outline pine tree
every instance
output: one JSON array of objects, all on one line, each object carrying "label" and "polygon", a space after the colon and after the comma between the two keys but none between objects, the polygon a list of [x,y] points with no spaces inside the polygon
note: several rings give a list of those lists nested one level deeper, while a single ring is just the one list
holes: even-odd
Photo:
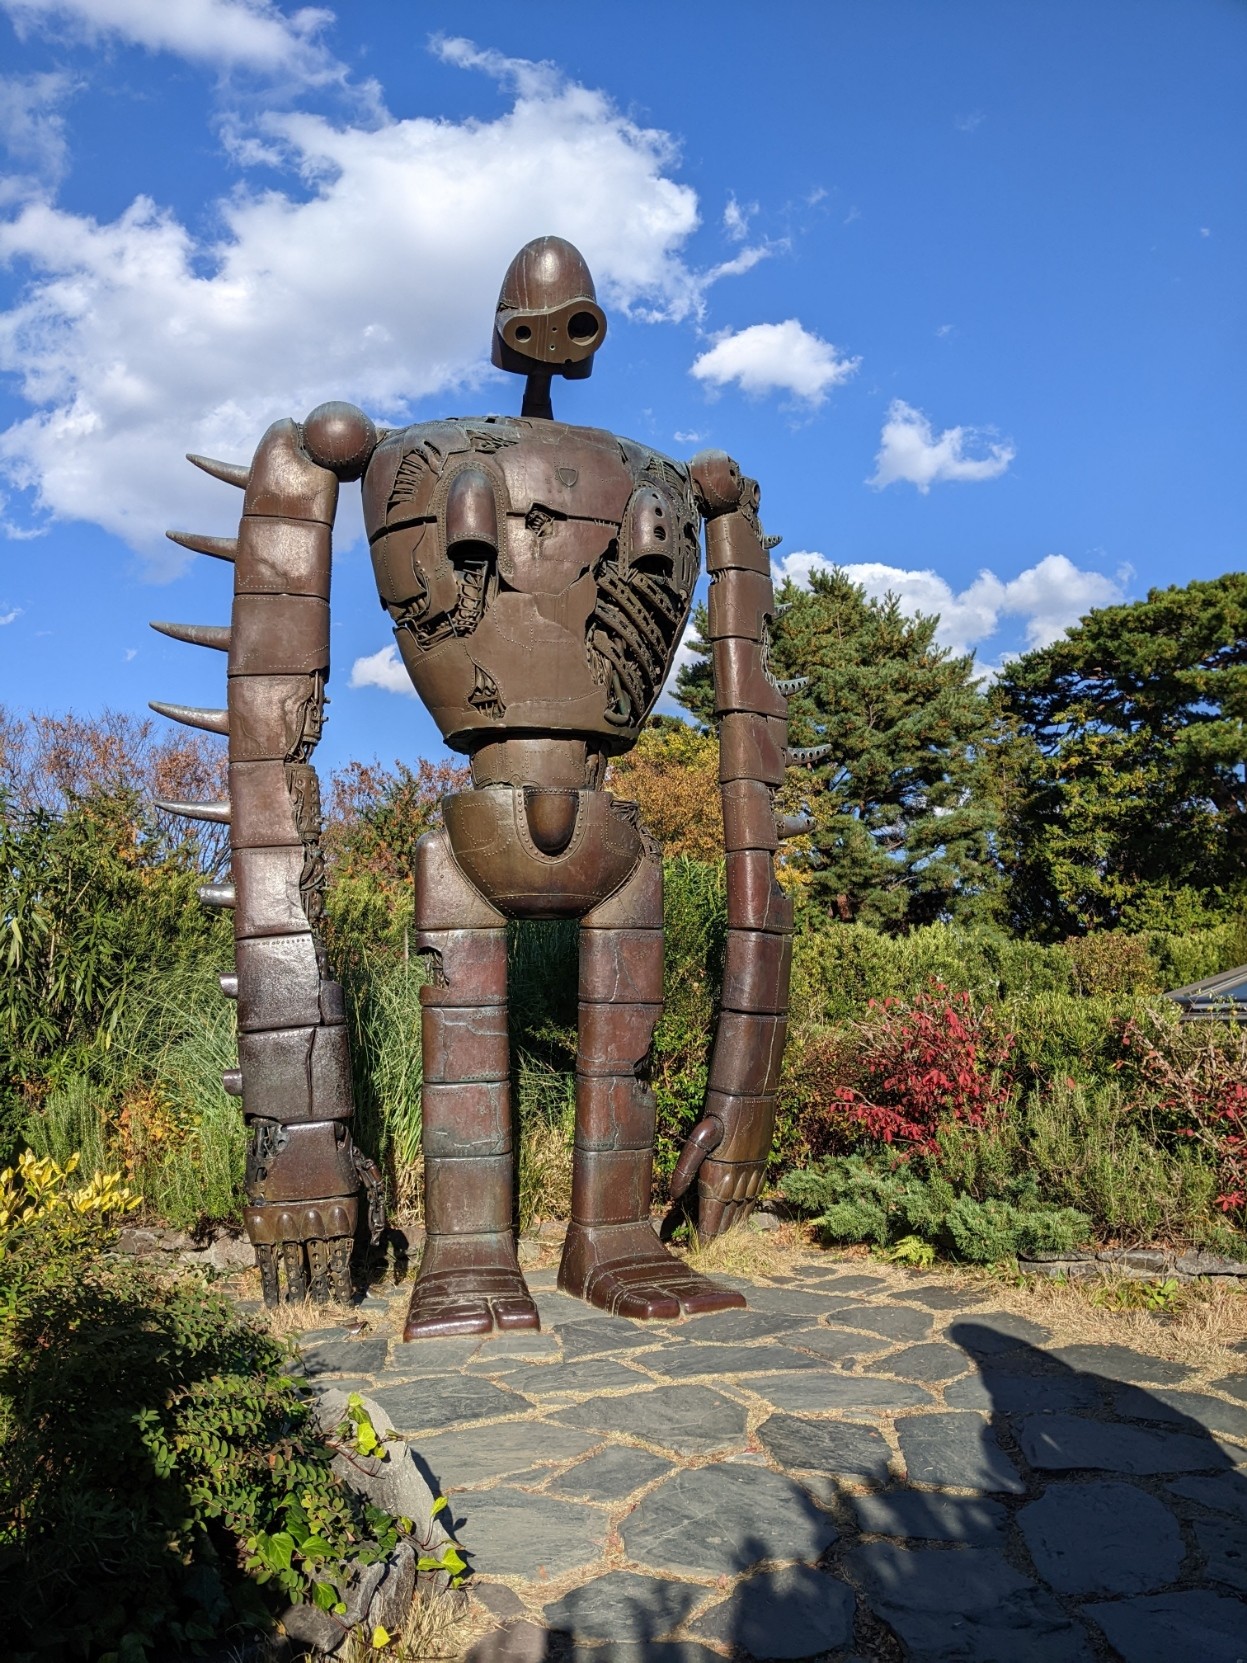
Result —
[{"label": "pine tree", "polygon": [[[812,840],[818,862],[810,886],[812,900],[832,916],[896,930],[947,918],[967,922],[992,916],[999,888],[991,843],[995,815],[989,765],[993,726],[988,705],[975,680],[972,656],[953,656],[934,643],[937,618],[905,615],[895,597],[873,600],[841,570],[813,573],[809,590],[785,582],[778,597],[782,610],[772,626],[771,663],[778,678],[808,676],[811,682],[789,699],[790,745],[830,744],[832,754],[806,776],[793,770],[784,794],[788,799],[804,797],[816,824]],[[714,716],[704,608],[694,617],[696,661],[680,670],[675,697],[696,719],[709,726]]]},{"label": "pine tree", "polygon": [[1093,611],[1058,641],[1008,664],[991,697],[1015,734],[1007,754],[1001,848],[1014,923],[1024,932],[1054,939],[1098,928],[1185,928],[1225,915],[1243,894],[1247,852],[1247,574],[1231,573],[1217,579],[1150,591],[1145,600]]}]

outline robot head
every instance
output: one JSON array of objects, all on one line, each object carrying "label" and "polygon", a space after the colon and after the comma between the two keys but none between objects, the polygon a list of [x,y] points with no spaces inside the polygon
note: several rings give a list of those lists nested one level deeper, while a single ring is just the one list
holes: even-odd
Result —
[{"label": "robot head", "polygon": [[491,358],[496,367],[528,376],[537,370],[571,379],[586,379],[591,373],[593,356],[606,334],[606,317],[596,301],[593,281],[585,260],[572,244],[556,236],[543,236],[530,242],[514,257],[503,280],[496,313]]}]

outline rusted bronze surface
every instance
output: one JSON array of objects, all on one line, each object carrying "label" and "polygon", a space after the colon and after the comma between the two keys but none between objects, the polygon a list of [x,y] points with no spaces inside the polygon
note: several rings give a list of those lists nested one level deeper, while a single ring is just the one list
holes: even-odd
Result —
[{"label": "rusted bronze surface", "polygon": [[513,918],[578,918],[582,927],[572,1215],[560,1275],[561,1287],[613,1312],[656,1319],[744,1304],[742,1296],[694,1274],[661,1246],[650,1222],[655,1106],[649,1081],[652,1035],[662,1009],[662,863],[633,806],[602,790],[608,760],[632,747],[666,681],[690,611],[705,521],[716,714],[719,719],[729,925],[722,1016],[712,1055],[705,1112],[679,1159],[672,1194],[696,1189],[696,1226],[707,1237],[744,1218],[755,1201],[770,1143],[787,1008],[793,907],[775,879],[775,851],[803,822],[775,815],[775,793],[789,764],[786,691],[768,667],[773,595],[757,487],[723,451],[704,452],[687,466],[627,438],[554,420],[550,380],[587,377],[607,328],[585,260],[568,242],[545,236],[521,249],[505,275],[495,317],[493,363],[527,378],[521,415],[430,421],[379,435],[363,412],[338,402],[270,428],[249,468],[191,459],[246,495],[236,538],[176,533],[182,545],[234,563],[235,598],[230,626],[159,626],[172,636],[229,652],[228,711],[159,706],[166,715],[229,737],[230,803],[174,806],[231,824],[232,882],[204,887],[206,901],[235,909],[236,972],[221,982],[238,1007],[240,1067],[228,1076],[254,1129],[247,1215],[268,1298],[343,1288],[362,1178],[379,1225],[376,1174],[350,1145],[351,1083],[341,993],[323,961],[319,786],[310,759],[320,732],[329,656],[330,537],[340,480],[360,479],[374,574],[407,671],[449,746],[470,757],[473,788],[444,799],[444,826],[421,840],[415,877],[417,949],[431,970],[422,994],[427,1243],[406,1327],[407,1338],[538,1326],[515,1253],[505,922]]}]

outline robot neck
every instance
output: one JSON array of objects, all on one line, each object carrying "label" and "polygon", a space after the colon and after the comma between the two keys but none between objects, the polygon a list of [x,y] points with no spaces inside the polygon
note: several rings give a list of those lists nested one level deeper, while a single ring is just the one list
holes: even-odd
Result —
[{"label": "robot neck", "polygon": [[550,394],[551,376],[549,372],[535,370],[527,375],[521,413],[522,417],[552,420],[553,414]]}]

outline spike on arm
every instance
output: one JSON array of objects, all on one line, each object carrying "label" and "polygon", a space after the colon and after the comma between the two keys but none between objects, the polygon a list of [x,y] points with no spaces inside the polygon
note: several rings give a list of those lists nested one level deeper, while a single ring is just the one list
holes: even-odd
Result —
[{"label": "spike on arm", "polygon": [[169,530],[165,534],[168,539],[178,545],[193,551],[231,562],[236,558],[238,543],[236,538],[222,537]]},{"label": "spike on arm", "polygon": [[250,469],[249,465],[224,462],[205,457],[194,453],[187,453],[187,460],[202,471],[223,482],[245,489],[249,481]]},{"label": "spike on arm", "polygon": [[160,799],[155,799],[155,806],[162,811],[182,817],[195,819],[222,824],[229,824],[231,817],[231,806],[229,801],[209,802],[182,802]]},{"label": "spike on arm", "polygon": [[228,710],[223,708],[193,707],[160,701],[149,701],[149,708],[159,714],[179,723],[228,737]]},{"label": "spike on arm", "polygon": [[163,621],[152,621],[150,626],[158,632],[180,641],[227,652],[230,644],[230,626],[185,624]]}]

